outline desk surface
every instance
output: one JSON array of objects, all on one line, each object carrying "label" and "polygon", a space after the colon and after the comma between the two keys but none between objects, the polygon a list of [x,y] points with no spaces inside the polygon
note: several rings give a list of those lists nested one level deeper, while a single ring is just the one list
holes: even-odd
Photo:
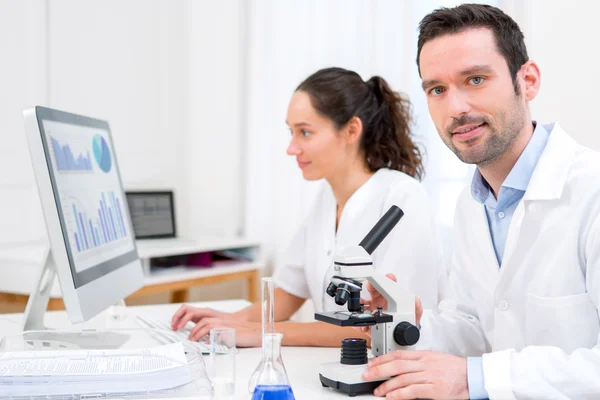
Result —
[{"label": "desk surface", "polygon": [[[319,380],[317,369],[319,364],[339,360],[339,348],[282,347],[282,356],[296,399],[348,399],[349,397],[328,388],[323,388]],[[127,308],[128,317],[123,321],[113,321],[108,319],[106,315],[102,314],[83,324],[76,326],[81,329],[94,328],[115,328],[138,327],[135,323],[135,315],[147,316],[168,321],[180,304],[160,304],[162,305],[136,306]],[[261,350],[257,348],[240,349],[236,359],[236,394],[235,399],[250,399],[251,395],[247,391],[247,386],[250,375],[261,360]],[[22,314],[0,314],[0,337],[19,333]],[[64,311],[46,312],[46,327],[56,329],[67,329],[73,326]],[[215,302],[197,303],[193,305],[211,307],[225,311],[235,311],[249,304],[246,300],[232,300]],[[364,399],[375,397],[370,395],[364,395],[356,398]]]}]

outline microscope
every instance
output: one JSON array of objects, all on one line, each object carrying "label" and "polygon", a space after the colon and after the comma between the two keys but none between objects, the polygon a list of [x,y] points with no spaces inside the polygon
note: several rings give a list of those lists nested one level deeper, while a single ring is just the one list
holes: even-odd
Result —
[{"label": "microscope", "polygon": [[[415,324],[415,295],[374,269],[371,255],[403,216],[403,212],[398,206],[392,206],[357,246],[346,248],[334,258],[334,274],[325,292],[335,299],[336,304],[341,305],[347,304],[348,311],[314,313],[317,320],[344,327],[348,326],[353,327],[371,326],[371,352],[375,357],[399,349],[408,349],[419,341],[420,333]],[[366,340],[357,338],[347,338],[342,341],[341,361],[322,364],[319,371],[320,381],[324,387],[331,387],[347,394],[352,397],[362,393],[372,393],[374,389],[386,380],[366,381],[362,379],[368,359],[367,355]],[[366,311],[360,301],[363,280],[369,281],[388,302],[387,313],[380,308]]]}]

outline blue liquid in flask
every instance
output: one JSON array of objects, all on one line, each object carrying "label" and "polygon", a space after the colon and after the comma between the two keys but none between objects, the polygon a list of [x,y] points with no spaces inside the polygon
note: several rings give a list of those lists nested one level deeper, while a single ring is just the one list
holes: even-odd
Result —
[{"label": "blue liquid in flask", "polygon": [[291,387],[288,385],[258,385],[255,389],[251,400],[295,400]]}]

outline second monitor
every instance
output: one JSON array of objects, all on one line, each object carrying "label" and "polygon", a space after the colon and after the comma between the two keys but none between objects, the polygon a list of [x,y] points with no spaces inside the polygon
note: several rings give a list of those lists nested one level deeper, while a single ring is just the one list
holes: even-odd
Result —
[{"label": "second monitor", "polygon": [[136,239],[167,238],[172,238],[176,237],[175,210],[174,203],[174,197],[172,191],[126,191],[127,201]]}]

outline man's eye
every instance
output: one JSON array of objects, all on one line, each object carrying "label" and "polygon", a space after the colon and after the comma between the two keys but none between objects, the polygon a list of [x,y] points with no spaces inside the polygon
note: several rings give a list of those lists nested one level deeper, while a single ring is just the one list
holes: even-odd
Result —
[{"label": "man's eye", "polygon": [[474,85],[481,85],[483,83],[484,79],[483,77],[472,77],[474,78],[470,78],[470,82]]},{"label": "man's eye", "polygon": [[302,130],[301,132],[303,136],[307,137],[310,136],[310,132],[306,131],[307,130]]},{"label": "man's eye", "polygon": [[444,91],[444,89],[440,87],[436,87],[430,90],[430,94],[437,96],[443,93]]}]

